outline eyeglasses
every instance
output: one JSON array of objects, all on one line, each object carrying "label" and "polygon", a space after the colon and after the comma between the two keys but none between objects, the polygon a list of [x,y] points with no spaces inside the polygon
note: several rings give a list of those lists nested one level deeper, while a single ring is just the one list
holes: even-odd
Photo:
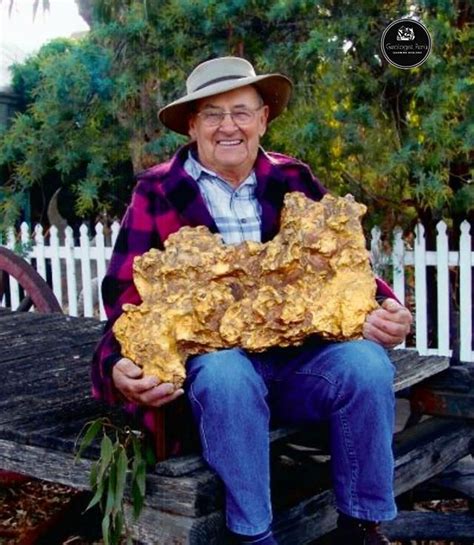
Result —
[{"label": "eyeglasses", "polygon": [[263,106],[262,105],[255,109],[245,108],[241,108],[228,112],[217,109],[209,109],[196,113],[202,120],[204,125],[209,127],[218,126],[224,121],[226,115],[229,115],[235,124],[242,126],[251,124],[254,119],[256,114]]}]

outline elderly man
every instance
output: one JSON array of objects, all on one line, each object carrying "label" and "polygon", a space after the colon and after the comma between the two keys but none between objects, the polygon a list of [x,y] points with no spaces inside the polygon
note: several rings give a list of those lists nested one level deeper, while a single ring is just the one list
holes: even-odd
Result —
[{"label": "elderly man", "polygon": [[223,480],[226,492],[226,517],[230,543],[276,544],[271,528],[269,453],[269,419],[287,424],[329,422],[333,481],[339,515],[337,543],[389,544],[380,531],[378,522],[394,518],[392,437],[394,421],[393,367],[384,350],[403,341],[410,328],[411,313],[396,301],[389,287],[378,280],[380,307],[367,317],[361,341],[334,343],[312,338],[300,347],[274,348],[262,353],[249,353],[239,349],[223,350],[190,358],[187,363],[187,378],[183,390],[173,391],[173,386],[142,375],[141,368],[122,356],[111,329],[125,302],[140,303],[132,278],[132,259],[153,247],[162,248],[164,240],[183,225],[204,225],[221,234],[226,245],[248,240],[266,242],[277,234],[284,193],[297,190],[318,201],[326,191],[304,163],[281,154],[265,152],[259,145],[269,122],[283,112],[291,95],[291,81],[281,74],[256,75],[252,65],[242,58],[224,57],[201,63],[188,78],[186,95],[163,108],[158,116],[169,129],[190,136],[192,142],[180,149],[172,159],[141,174],[126,213],[103,287],[103,298],[109,319],[104,336],[96,351],[93,366],[94,394],[110,402],[124,401],[129,410],[140,408],[146,425],[151,426],[150,409],[168,403],[187,393],[201,439],[204,458]]}]

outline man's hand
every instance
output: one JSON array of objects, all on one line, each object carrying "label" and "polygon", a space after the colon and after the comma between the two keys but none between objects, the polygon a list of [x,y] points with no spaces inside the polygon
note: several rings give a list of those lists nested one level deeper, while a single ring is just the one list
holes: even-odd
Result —
[{"label": "man's hand", "polygon": [[367,317],[363,327],[363,334],[364,338],[377,342],[387,348],[392,348],[403,342],[409,332],[413,320],[410,311],[392,298],[388,298],[382,304],[380,308],[370,313]]},{"label": "man's hand", "polygon": [[185,392],[183,389],[174,390],[173,384],[169,383],[160,383],[155,377],[143,377],[143,373],[142,369],[127,358],[122,358],[114,365],[112,373],[112,378],[116,387],[126,399],[135,403],[152,407],[159,407],[174,400]]}]

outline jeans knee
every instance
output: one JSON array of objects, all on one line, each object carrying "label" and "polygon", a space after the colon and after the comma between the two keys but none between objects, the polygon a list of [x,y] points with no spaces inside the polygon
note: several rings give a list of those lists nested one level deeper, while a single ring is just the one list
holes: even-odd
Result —
[{"label": "jeans knee", "polygon": [[348,361],[349,369],[348,374],[353,387],[360,391],[367,392],[389,390],[393,390],[393,381],[395,369],[383,347],[371,341],[365,340],[355,342],[357,346],[355,351],[352,356]]},{"label": "jeans knee", "polygon": [[210,394],[214,397],[218,397],[224,400],[229,400],[237,396],[243,400],[248,393],[259,389],[266,395],[266,389],[263,382],[250,361],[240,349],[221,350],[193,357],[188,362],[188,385],[192,384],[193,392],[198,395],[205,395]]}]

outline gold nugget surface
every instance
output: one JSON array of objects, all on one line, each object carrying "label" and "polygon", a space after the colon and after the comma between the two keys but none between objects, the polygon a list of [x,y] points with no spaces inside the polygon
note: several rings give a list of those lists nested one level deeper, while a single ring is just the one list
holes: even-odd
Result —
[{"label": "gold nugget surface", "polygon": [[123,306],[123,313],[114,325],[113,331],[122,348],[122,354],[143,368],[144,373],[180,387],[185,379],[184,362],[188,356],[224,348],[241,347],[251,351],[261,351],[273,346],[299,345],[308,335],[317,334],[327,339],[342,340],[361,338],[366,315],[377,307],[375,300],[376,284],[370,265],[360,220],[367,208],[349,196],[338,198],[328,195],[316,203],[296,191],[285,196],[279,233],[268,243],[245,242],[238,245],[225,245],[219,234],[213,234],[205,227],[184,227],[167,238],[163,252],[154,248],[133,260],[134,281],[143,302],[139,306],[128,304]]}]

